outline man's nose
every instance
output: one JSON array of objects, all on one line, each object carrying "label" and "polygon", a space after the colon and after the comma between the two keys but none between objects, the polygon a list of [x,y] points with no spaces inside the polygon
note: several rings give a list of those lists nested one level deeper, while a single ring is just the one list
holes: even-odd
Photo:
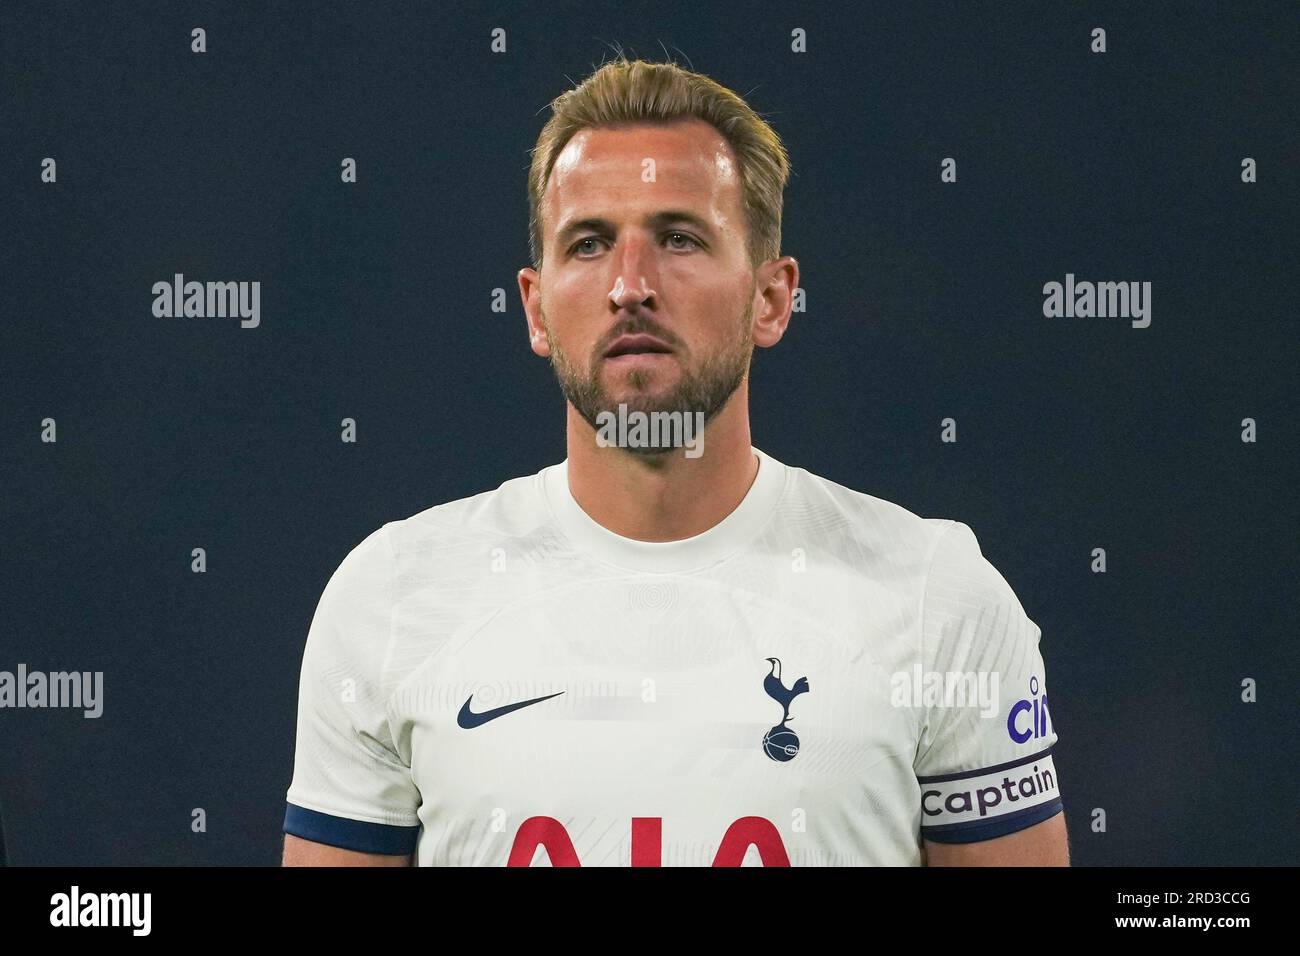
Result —
[{"label": "man's nose", "polygon": [[651,249],[641,239],[632,239],[625,242],[615,258],[617,266],[612,287],[609,296],[614,305],[620,309],[647,305],[657,294],[654,287],[657,280]]}]

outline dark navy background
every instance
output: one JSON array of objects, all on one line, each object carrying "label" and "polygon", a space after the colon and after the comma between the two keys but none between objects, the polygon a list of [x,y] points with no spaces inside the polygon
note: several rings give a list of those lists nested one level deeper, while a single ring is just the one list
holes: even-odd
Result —
[{"label": "dark navy background", "polygon": [[[0,304],[4,546],[0,669],[105,671],[103,717],[58,710],[0,710],[0,796],[11,864],[278,864],[302,649],[320,591],[345,554],[379,525],[481,491],[564,458],[563,401],[547,363],[530,352],[514,274],[527,262],[526,169],[550,101],[623,45],[628,55],[691,65],[746,97],[787,142],[795,172],[786,194],[783,251],[799,259],[808,305],[778,347],[755,356],[751,403],[754,443],[778,458],[920,513],[965,521],[1040,627],[1075,864],[1295,864],[1300,858],[1296,810],[1296,325],[1300,13],[1287,2],[1191,4],[787,4],[23,4],[0,5]],[[195,280],[262,282],[260,328],[229,319],[155,319],[151,286],[180,272]],[[1150,328],[1121,319],[1044,319],[1042,284],[1077,279],[1153,283]],[[341,418],[358,420],[358,444],[339,442]],[[1259,680],[1259,703],[1240,703],[1242,678]],[[340,160],[358,160],[358,184],[340,184]],[[1106,28],[1109,53],[1089,52],[1093,26]],[[1108,574],[1089,572],[1092,548],[1107,549]],[[58,184],[38,181],[45,156],[58,160]],[[958,420],[958,444],[938,441],[945,416]],[[39,442],[43,417],[57,419],[58,444]],[[190,53],[192,27],[207,29],[208,53]],[[190,573],[191,548],[207,549],[207,574]],[[1240,442],[1242,418],[1258,420],[1258,444]],[[794,27],[807,29],[809,53],[789,52]],[[958,183],[938,181],[945,156],[958,160]],[[1258,184],[1239,181],[1245,156],[1258,161]],[[488,51],[494,27],[507,30],[508,53]],[[207,809],[207,833],[190,832],[192,808]],[[507,290],[509,313],[491,312],[492,289]],[[1107,832],[1091,832],[1093,808],[1105,808]]]}]

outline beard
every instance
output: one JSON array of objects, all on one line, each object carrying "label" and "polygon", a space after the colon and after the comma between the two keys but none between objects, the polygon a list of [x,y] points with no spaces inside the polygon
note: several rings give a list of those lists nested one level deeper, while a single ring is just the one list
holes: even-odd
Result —
[{"label": "beard", "polygon": [[[628,412],[702,414],[705,426],[723,409],[747,375],[753,350],[752,325],[753,295],[736,330],[736,337],[723,349],[707,357],[694,368],[683,366],[678,381],[667,391],[647,391],[660,371],[634,368],[623,376],[625,395],[612,396],[601,378],[604,355],[594,355],[589,365],[582,369],[569,358],[550,331],[543,308],[541,317],[550,347],[550,361],[565,398],[594,430],[600,432],[599,417],[603,412],[617,417],[620,403]],[[640,455],[661,455],[674,449],[665,436],[663,441],[624,449]],[[624,333],[655,332],[645,323],[634,322],[619,331]],[[685,362],[679,347],[673,354],[680,364]]]}]

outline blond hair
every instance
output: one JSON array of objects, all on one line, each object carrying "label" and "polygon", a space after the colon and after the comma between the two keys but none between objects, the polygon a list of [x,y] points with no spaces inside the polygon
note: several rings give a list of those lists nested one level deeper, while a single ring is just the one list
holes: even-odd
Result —
[{"label": "blond hair", "polygon": [[642,60],[629,61],[621,56],[599,68],[581,84],[552,100],[553,114],[543,128],[533,150],[528,180],[530,249],[534,268],[540,270],[543,258],[542,199],[556,158],[578,130],[634,123],[668,123],[695,117],[710,124],[726,139],[735,155],[742,187],[742,200],[747,226],[747,248],[751,269],[780,255],[783,191],[790,174],[789,155],[777,134],[741,97],[704,75],[686,70],[673,63],[653,63]]}]

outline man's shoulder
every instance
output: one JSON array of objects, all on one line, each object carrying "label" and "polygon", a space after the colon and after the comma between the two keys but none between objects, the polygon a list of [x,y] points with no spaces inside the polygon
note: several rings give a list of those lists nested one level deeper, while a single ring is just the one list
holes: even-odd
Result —
[{"label": "man's shoulder", "polygon": [[911,551],[921,554],[929,553],[949,527],[957,522],[947,518],[925,517],[892,500],[850,487],[800,467],[791,467],[794,475],[793,488],[787,507],[796,521],[829,537],[834,536],[877,551]]},{"label": "man's shoulder", "polygon": [[515,538],[527,535],[549,519],[549,511],[540,483],[546,468],[536,473],[506,479],[497,488],[436,504],[403,518],[388,521],[383,528],[395,553],[404,553],[425,548],[445,549],[459,545],[472,546],[497,539]]}]

